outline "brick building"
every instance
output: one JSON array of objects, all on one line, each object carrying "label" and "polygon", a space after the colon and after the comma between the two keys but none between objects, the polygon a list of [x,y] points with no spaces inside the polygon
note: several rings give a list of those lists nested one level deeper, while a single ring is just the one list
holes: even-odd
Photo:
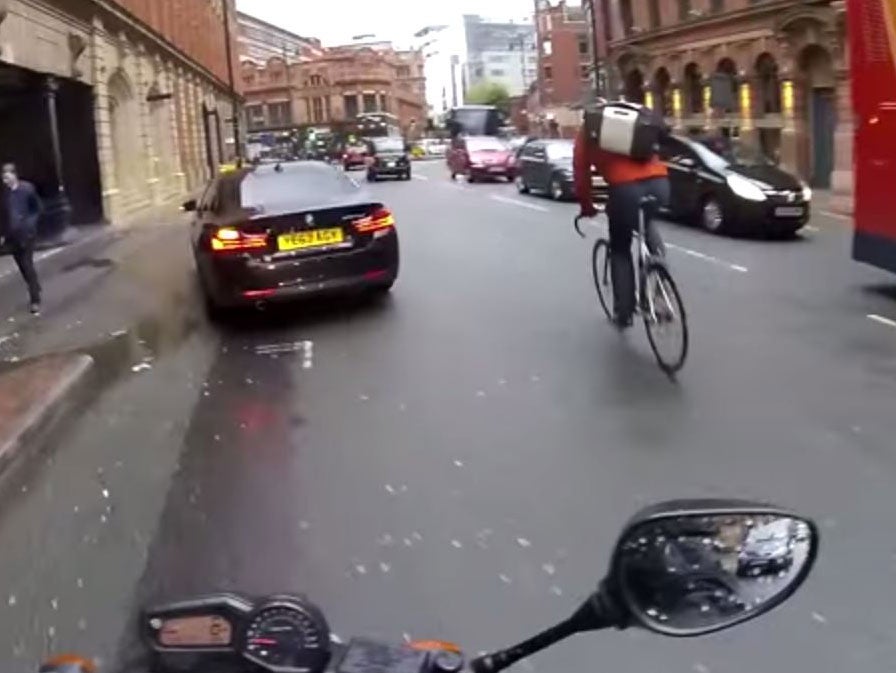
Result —
[{"label": "brick building", "polygon": [[852,179],[852,114],[850,102],[844,2],[827,0],[810,3],[790,0],[592,0],[603,4],[594,13],[598,32],[606,28],[600,20],[603,12],[610,18],[608,66],[614,69],[619,94],[662,108],[680,131],[700,131],[719,126],[775,158],[818,188],[832,187],[835,206],[848,210],[851,205]]},{"label": "brick building", "polygon": [[282,131],[310,126],[331,125],[350,121],[360,112],[388,112],[396,116],[403,131],[412,135],[424,127],[426,115],[424,64],[421,51],[396,51],[389,45],[378,44],[373,46],[357,45],[328,48],[322,56],[301,62],[274,57],[262,64],[246,61],[241,64],[240,76],[250,131]]},{"label": "brick building", "polygon": [[[97,0],[91,3],[57,0],[0,0],[0,119],[0,150],[3,160],[15,160],[24,176],[35,182],[49,209],[41,225],[42,233],[64,227],[68,222],[123,221],[145,214],[162,205],[176,202],[189,190],[195,188],[234,148],[227,118],[231,116],[224,24],[224,0]],[[233,14],[233,0],[225,0]]]},{"label": "brick building", "polygon": [[557,131],[568,135],[579,124],[581,105],[592,89],[592,51],[585,11],[579,5],[568,5],[565,1],[537,0],[535,16],[538,56],[538,72],[537,85],[534,89],[529,114],[543,125],[556,121]]}]

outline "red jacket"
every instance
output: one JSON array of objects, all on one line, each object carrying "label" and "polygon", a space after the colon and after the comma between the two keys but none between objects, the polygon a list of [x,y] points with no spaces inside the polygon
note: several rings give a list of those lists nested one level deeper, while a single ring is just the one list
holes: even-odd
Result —
[{"label": "red jacket", "polygon": [[669,174],[666,165],[656,156],[646,162],[641,162],[622,155],[609,153],[602,150],[589,140],[583,127],[579,132],[575,140],[573,161],[575,193],[584,211],[593,209],[593,203],[591,177],[591,169],[593,165],[610,186],[657,177],[664,177]]}]

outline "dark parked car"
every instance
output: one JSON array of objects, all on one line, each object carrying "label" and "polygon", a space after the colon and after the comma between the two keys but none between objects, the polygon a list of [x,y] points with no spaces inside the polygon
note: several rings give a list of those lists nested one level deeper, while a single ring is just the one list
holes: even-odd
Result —
[{"label": "dark parked car", "polygon": [[715,233],[761,233],[779,235],[792,235],[805,225],[810,216],[811,190],[797,178],[772,164],[768,159],[743,147],[734,147],[727,158],[717,154],[700,142],[672,135],[661,146],[661,156],[668,165],[671,189],[670,210],[673,216],[697,221],[706,229]]},{"label": "dark parked car", "polygon": [[497,137],[489,136],[459,136],[453,139],[446,157],[447,163],[452,179],[457,175],[463,175],[470,182],[509,178],[513,167],[507,164],[512,154],[506,142]]},{"label": "dark parked car", "polygon": [[[549,139],[547,140],[532,140],[523,145],[518,151],[515,182],[519,193],[526,193],[532,190],[548,194],[556,200],[568,200],[574,198],[573,167],[573,140]],[[606,201],[607,196],[607,183],[596,171],[592,171],[592,192],[598,202]]]},{"label": "dark parked car", "polygon": [[322,293],[364,290],[375,292],[388,292],[397,277],[399,265],[399,245],[393,216],[387,208],[341,170],[320,162],[302,162],[272,166],[260,166],[219,175],[209,182],[199,199],[186,202],[183,209],[194,213],[190,234],[201,287],[212,315],[219,313],[220,309]]},{"label": "dark parked car", "polygon": [[411,180],[411,166],[406,144],[401,137],[379,137],[368,139],[367,144],[367,179],[374,182],[382,177],[395,177],[405,180]]}]

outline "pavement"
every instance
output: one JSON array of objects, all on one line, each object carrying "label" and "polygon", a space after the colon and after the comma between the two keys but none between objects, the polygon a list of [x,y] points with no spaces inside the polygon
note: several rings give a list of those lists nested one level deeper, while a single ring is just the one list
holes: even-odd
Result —
[{"label": "pavement", "polygon": [[221,329],[202,316],[184,221],[127,231],[45,274],[46,311],[32,320],[19,278],[0,279],[0,357],[12,359],[62,352],[88,353],[95,363],[81,411],[57,441],[0,491],[0,670],[28,670],[47,651],[78,651],[99,657],[108,670],[124,670],[136,651],[131,618],[143,603],[217,590],[305,592],[321,605],[339,636],[442,638],[462,643],[470,653],[510,644],[567,615],[602,577],[620,527],[637,508],[664,498],[729,495],[773,501],[818,519],[824,537],[816,570],[792,601],[753,623],[698,640],[674,640],[632,630],[579,637],[519,665],[524,672],[587,669],[684,672],[835,671],[878,673],[896,661],[896,543],[888,533],[895,505],[896,279],[850,261],[848,222],[819,212],[793,242],[721,239],[677,223],[663,225],[671,266],[689,312],[692,351],[676,383],[656,367],[642,329],[619,335],[604,320],[590,279],[590,247],[571,230],[575,206],[517,194],[512,185],[451,183],[439,162],[420,162],[411,181],[371,185],[396,214],[402,245],[402,272],[391,296],[379,302],[333,301],[272,310]]}]

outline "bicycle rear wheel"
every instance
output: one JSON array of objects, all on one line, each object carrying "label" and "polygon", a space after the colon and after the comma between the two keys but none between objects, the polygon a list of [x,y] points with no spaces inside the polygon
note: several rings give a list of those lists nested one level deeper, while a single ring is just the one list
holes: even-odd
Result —
[{"label": "bicycle rear wheel", "polygon": [[676,285],[665,265],[653,262],[645,270],[642,306],[642,314],[649,342],[661,369],[669,375],[673,375],[682,368],[687,356],[689,345],[689,338],[685,308]]},{"label": "bicycle rear wheel", "polygon": [[613,318],[612,301],[612,282],[609,259],[610,257],[609,242],[605,239],[598,239],[594,245],[592,253],[592,269],[595,286],[600,303],[606,316],[610,321]]}]

